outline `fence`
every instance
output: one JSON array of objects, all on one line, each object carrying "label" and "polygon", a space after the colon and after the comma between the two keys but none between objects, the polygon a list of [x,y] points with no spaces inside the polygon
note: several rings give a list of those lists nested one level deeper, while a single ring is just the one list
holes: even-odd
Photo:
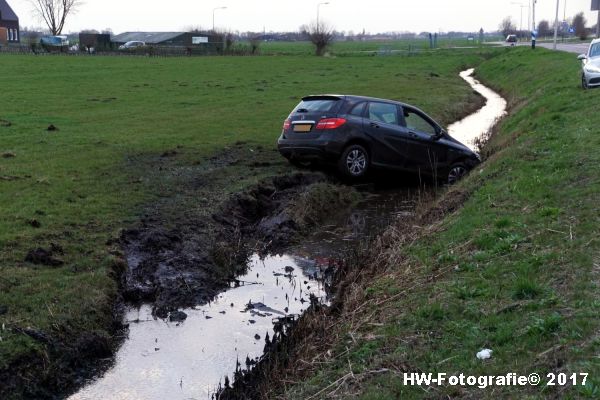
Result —
[{"label": "fence", "polygon": [[158,57],[184,57],[199,56],[222,55],[250,55],[254,54],[250,45],[240,44],[234,44],[228,48],[224,49],[223,43],[217,43],[214,42],[201,45],[186,46],[159,46],[149,45],[133,49],[121,50],[114,50],[110,49],[89,51],[85,49],[73,50],[67,48],[47,49],[38,44],[24,45],[16,45],[0,46],[0,54],[60,55],[81,56],[135,56]]}]

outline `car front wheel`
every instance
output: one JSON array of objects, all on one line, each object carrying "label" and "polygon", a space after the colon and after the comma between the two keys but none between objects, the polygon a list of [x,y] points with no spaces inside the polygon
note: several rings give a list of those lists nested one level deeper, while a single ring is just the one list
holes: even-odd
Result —
[{"label": "car front wheel", "polygon": [[351,178],[360,178],[365,176],[369,168],[370,161],[368,152],[363,146],[357,145],[352,145],[347,147],[340,158],[338,167],[343,174]]},{"label": "car front wheel", "polygon": [[584,74],[582,74],[582,88],[585,90],[589,89],[588,88],[587,80],[586,79]]},{"label": "car front wheel", "polygon": [[468,172],[469,171],[467,167],[463,164],[454,164],[450,169],[450,170],[447,177],[447,184],[452,185],[456,183],[464,177]]}]

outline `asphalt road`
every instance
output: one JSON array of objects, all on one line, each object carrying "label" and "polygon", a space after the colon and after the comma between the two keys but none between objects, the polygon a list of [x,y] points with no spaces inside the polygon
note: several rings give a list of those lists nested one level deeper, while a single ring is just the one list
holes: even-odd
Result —
[{"label": "asphalt road", "polygon": [[[558,42],[557,45],[557,50],[562,51],[568,52],[576,54],[582,54],[587,53],[589,46],[589,42],[563,43]],[[536,45],[537,47],[541,47],[549,49],[553,49],[553,42],[537,42]],[[516,46],[525,46],[530,47],[532,42],[519,42]],[[505,42],[495,42],[494,44],[505,46],[511,46]]]},{"label": "asphalt road", "polygon": [[[587,53],[589,46],[589,42],[585,42],[583,43],[557,43],[557,50],[562,51],[578,54],[583,54]],[[548,48],[549,49],[553,49],[553,43],[537,43],[536,45],[540,47]]]}]

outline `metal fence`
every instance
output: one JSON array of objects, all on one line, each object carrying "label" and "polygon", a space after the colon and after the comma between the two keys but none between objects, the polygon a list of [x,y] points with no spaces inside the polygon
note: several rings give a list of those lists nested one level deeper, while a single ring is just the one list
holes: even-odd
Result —
[{"label": "metal fence", "polygon": [[186,57],[199,56],[222,55],[251,55],[253,54],[250,46],[243,44],[235,44],[229,48],[224,48],[223,43],[213,43],[200,44],[187,47],[183,46],[156,46],[150,45],[134,49],[122,50],[108,49],[88,50],[84,49],[76,50],[71,50],[67,48],[52,49],[45,48],[38,44],[26,45],[16,45],[0,46],[0,54],[56,55],[75,56],[129,56],[162,57]]}]

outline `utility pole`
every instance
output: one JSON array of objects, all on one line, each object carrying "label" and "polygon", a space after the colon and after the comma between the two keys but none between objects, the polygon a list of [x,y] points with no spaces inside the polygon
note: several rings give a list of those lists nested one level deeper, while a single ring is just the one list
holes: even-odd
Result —
[{"label": "utility pole", "polygon": [[559,7],[560,0],[557,0],[556,7],[556,11],[554,35],[553,49],[556,50],[557,46],[558,28]]},{"label": "utility pole", "polygon": [[532,38],[532,43],[531,45],[532,49],[535,49],[536,45],[536,36],[535,11],[535,7],[537,0],[532,0],[532,28],[531,32]]}]

